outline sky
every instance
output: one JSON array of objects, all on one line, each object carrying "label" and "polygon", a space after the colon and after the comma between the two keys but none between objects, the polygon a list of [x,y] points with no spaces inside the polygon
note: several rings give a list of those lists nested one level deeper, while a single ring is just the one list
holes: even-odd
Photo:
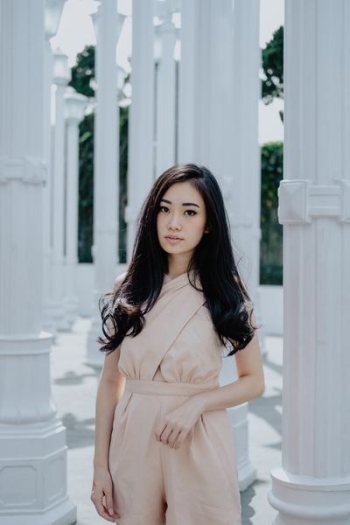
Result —
[{"label": "sky", "polygon": [[[66,0],[57,34],[51,41],[53,48],[59,47],[68,57],[69,66],[73,66],[76,61],[76,55],[87,45],[96,43],[91,14],[97,10],[99,4],[98,0]],[[278,141],[283,140],[283,127],[278,112],[283,106],[283,101],[277,100],[267,106],[260,101],[259,106],[259,145],[271,141]],[[260,28],[259,37],[260,47],[264,48],[266,44],[271,38],[274,31],[284,24],[284,0],[260,0]],[[118,11],[126,16],[118,42],[116,53],[117,64],[127,72],[131,68],[127,58],[131,52],[131,0],[118,0]]]}]

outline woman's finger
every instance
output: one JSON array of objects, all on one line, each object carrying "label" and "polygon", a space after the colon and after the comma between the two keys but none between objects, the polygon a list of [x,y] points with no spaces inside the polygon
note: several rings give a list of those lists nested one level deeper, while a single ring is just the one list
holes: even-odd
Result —
[{"label": "woman's finger", "polygon": [[110,516],[120,518],[114,510],[113,500],[112,491],[110,490],[106,491],[105,490],[106,506],[107,510]]},{"label": "woman's finger", "polygon": [[104,505],[103,504],[103,496],[104,498],[102,491],[96,491],[96,489],[92,491],[91,496],[90,498],[94,505],[98,514],[102,517],[108,521],[115,523],[115,519],[109,515]]},{"label": "woman's finger", "polygon": [[167,444],[168,443],[168,439],[170,435],[173,431],[173,430],[168,424],[162,433],[160,437],[160,439],[163,444]]},{"label": "woman's finger", "polygon": [[178,448],[174,445],[177,444],[179,439],[181,435],[181,431],[173,431],[170,436],[168,440],[168,443],[171,448]]},{"label": "woman's finger", "polygon": [[96,502],[95,506],[97,511],[99,515],[108,521],[115,523],[115,519],[109,515],[107,511],[101,502]]}]

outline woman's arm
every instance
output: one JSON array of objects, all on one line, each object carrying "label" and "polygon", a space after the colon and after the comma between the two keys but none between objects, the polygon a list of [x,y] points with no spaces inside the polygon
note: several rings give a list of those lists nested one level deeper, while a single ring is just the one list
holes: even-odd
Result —
[{"label": "woman's arm", "polygon": [[123,394],[125,383],[125,377],[118,371],[118,364],[120,353],[120,347],[108,355],[105,356],[103,368],[99,379],[96,398],[95,409],[95,441],[94,466],[104,467],[108,468],[108,462],[109,446],[113,422],[114,413],[116,405]]},{"label": "woman's arm", "polygon": [[[172,448],[179,448],[184,441],[187,435],[193,427],[201,414],[207,411],[224,409],[229,407],[236,406],[260,396],[264,391],[264,378],[262,360],[259,342],[256,332],[251,341],[242,351],[238,351],[234,356],[236,360],[238,375],[238,379],[231,383],[222,387],[191,396],[182,404],[170,412],[159,424],[155,432],[155,436],[157,440],[169,445]],[[252,315],[252,320],[255,326],[254,313]]]},{"label": "woman's arm", "polygon": [[[109,470],[109,451],[115,408],[124,391],[125,381],[125,377],[119,372],[118,365],[120,354],[120,346],[110,354],[106,354],[103,365],[98,384],[95,406],[95,443],[93,464],[94,466],[93,483],[91,495],[91,500],[94,504],[99,515],[105,519],[114,523],[120,517],[115,510],[115,506],[117,502],[113,502],[112,487],[112,481]],[[113,292],[122,281],[125,274],[124,273],[115,280]],[[112,325],[107,322],[107,326],[109,334],[111,333]]]},{"label": "woman's arm", "polygon": [[[256,332],[249,344],[242,350],[235,353],[234,357],[236,362],[238,377],[236,381],[214,390],[198,394],[195,397],[202,407],[202,412],[227,408],[239,405],[262,395],[265,388],[261,350]],[[256,324],[254,313],[252,313],[252,321],[254,325]]]},{"label": "woman's arm", "polygon": [[[125,383],[125,377],[119,372],[118,365],[120,354],[120,346],[110,354],[105,356],[104,362],[98,384],[95,407],[95,443],[94,466],[108,467],[108,459],[109,445],[113,422],[114,413],[116,405],[123,394]],[[126,273],[123,273],[117,277],[114,283],[112,293],[116,291],[122,282]],[[109,335],[112,333],[112,323],[107,321],[107,327]]]}]

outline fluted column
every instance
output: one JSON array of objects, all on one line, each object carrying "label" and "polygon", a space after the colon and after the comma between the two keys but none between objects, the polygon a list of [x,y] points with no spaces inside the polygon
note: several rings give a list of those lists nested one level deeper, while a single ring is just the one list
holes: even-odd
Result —
[{"label": "fluted column", "polygon": [[86,97],[78,93],[72,88],[68,87],[65,94],[66,148],[66,239],[65,270],[65,299],[64,303],[68,320],[71,325],[76,320],[78,313],[78,301],[76,285],[76,274],[78,262],[78,222],[79,182],[79,124],[83,118],[87,100]]},{"label": "fluted column", "polygon": [[128,183],[128,204],[126,208],[125,219],[127,223],[127,259],[130,260],[136,232],[137,219],[142,204],[154,181],[154,163],[153,159],[154,139],[154,30],[153,19],[155,12],[155,0],[133,0],[132,9],[132,55],[131,60],[132,70],[131,74],[132,98],[129,114]]},{"label": "fluted column", "polygon": [[[231,0],[222,0],[218,3],[214,3],[209,0],[189,0],[182,3],[181,14],[181,52],[179,94],[179,162],[196,162],[210,168],[219,181],[229,213],[232,205],[232,197],[236,190],[234,181],[237,176],[233,169],[234,163],[233,151],[235,147],[233,140],[233,108],[235,101],[232,94],[234,77],[233,44],[233,13]],[[248,403],[228,409],[234,432],[240,489],[243,490],[255,480],[256,472],[249,459],[248,442],[248,424],[247,419]],[[224,359],[220,380],[222,385],[238,379],[234,359]],[[253,136],[257,135],[257,129],[252,129]],[[258,34],[251,37],[255,43]],[[258,99],[256,99],[256,113],[258,110]],[[255,73],[258,82],[258,66]],[[256,178],[260,175],[254,172]]]},{"label": "fluted column", "polygon": [[18,525],[29,524],[44,525],[56,523],[67,525],[76,522],[76,509],[67,496],[66,475],[66,451],[65,428],[56,417],[56,410],[50,387],[50,358],[51,334],[42,331],[42,293],[43,245],[42,238],[43,188],[46,178],[43,132],[44,40],[44,0],[3,0],[0,4],[0,102],[1,106],[0,143],[0,383],[0,525]]},{"label": "fluted column", "polygon": [[233,48],[233,56],[232,113],[231,156],[232,166],[231,171],[229,216],[238,257],[242,255],[241,270],[254,304],[257,324],[261,326],[258,333],[262,355],[266,354],[264,321],[261,302],[260,273],[260,245],[261,231],[260,224],[261,178],[260,147],[258,141],[258,106],[261,93],[261,82],[259,78],[259,70],[261,58],[261,51],[259,47],[259,0],[234,0]]},{"label": "fluted column", "polygon": [[117,41],[123,19],[118,14],[115,0],[102,0],[97,15],[96,77],[97,83],[95,118],[94,183],[94,234],[93,257],[94,266],[93,321],[88,338],[87,363],[93,366],[101,366],[104,356],[98,349],[97,339],[101,332],[101,318],[98,306],[98,301],[101,294],[108,291],[116,276],[116,271],[118,260],[119,210],[119,115],[116,52]]},{"label": "fluted column", "polygon": [[53,228],[52,251],[53,255],[52,282],[53,314],[55,323],[57,330],[69,330],[71,326],[66,313],[64,303],[65,277],[64,268],[65,232],[65,223],[64,219],[65,201],[65,137],[64,114],[64,94],[68,83],[70,79],[70,71],[68,68],[68,58],[58,48],[54,52],[54,83],[56,84],[55,107],[54,143],[52,193],[53,219]]},{"label": "fluted column", "polygon": [[158,176],[175,163],[175,137],[176,121],[175,114],[176,102],[175,81],[176,63],[174,57],[174,51],[177,35],[177,30],[172,21],[172,16],[175,7],[174,3],[168,0],[159,2],[156,4],[159,15],[163,21],[157,28],[157,33],[160,49],[160,56],[158,61],[157,76],[157,109],[156,113],[157,117],[156,132],[156,176]]},{"label": "fluted column", "polygon": [[47,168],[47,174],[46,183],[43,189],[44,198],[43,201],[43,315],[42,324],[44,329],[50,332],[55,336],[56,330],[52,309],[54,306],[52,299],[52,190],[52,171],[51,154],[52,150],[51,137],[51,89],[53,73],[53,60],[50,39],[56,34],[65,0],[46,0],[45,5],[45,33],[44,56],[44,68],[43,121],[44,131],[43,135],[44,143],[44,157]]},{"label": "fluted column", "polygon": [[346,525],[350,523],[350,460],[349,447],[350,425],[350,363],[349,342],[350,310],[350,116],[349,94],[350,86],[350,4],[341,0],[306,1],[296,0],[286,3],[285,34],[285,104],[284,178],[279,187],[279,222],[283,224],[284,314],[282,465],[272,471],[272,489],[269,495],[270,504],[279,511],[274,525]]}]

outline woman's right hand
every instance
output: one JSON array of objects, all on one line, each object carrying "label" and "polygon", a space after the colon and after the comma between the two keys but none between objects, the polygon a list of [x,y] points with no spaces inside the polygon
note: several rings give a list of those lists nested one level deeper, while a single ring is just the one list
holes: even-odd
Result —
[{"label": "woman's right hand", "polygon": [[92,489],[90,498],[94,505],[99,515],[108,521],[115,523],[116,519],[120,517],[114,510],[112,490],[112,479],[109,470],[104,467],[95,467],[94,472]]}]

